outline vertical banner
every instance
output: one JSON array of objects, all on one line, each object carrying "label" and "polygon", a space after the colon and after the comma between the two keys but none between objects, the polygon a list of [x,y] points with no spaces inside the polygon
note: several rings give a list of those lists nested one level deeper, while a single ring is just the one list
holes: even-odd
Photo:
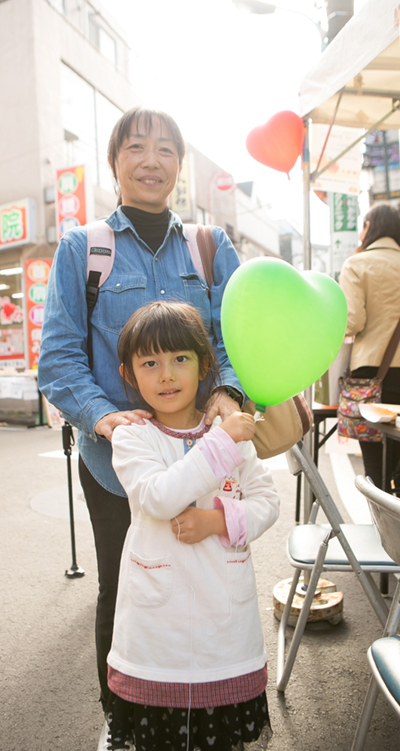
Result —
[{"label": "vertical banner", "polygon": [[48,281],[52,260],[44,259],[30,259],[25,261],[25,290],[28,352],[27,350],[27,364],[29,369],[37,369],[38,365],[39,353],[42,331],[44,307]]},{"label": "vertical banner", "polygon": [[331,223],[331,276],[337,281],[344,262],[354,251],[359,244],[357,224],[358,210],[358,197],[340,193],[329,193],[329,199]]},{"label": "vertical banner", "polygon": [[91,201],[88,201],[88,168],[82,165],[57,170],[56,177],[56,215],[59,241],[66,231],[76,226],[84,225],[92,219],[88,205]]}]

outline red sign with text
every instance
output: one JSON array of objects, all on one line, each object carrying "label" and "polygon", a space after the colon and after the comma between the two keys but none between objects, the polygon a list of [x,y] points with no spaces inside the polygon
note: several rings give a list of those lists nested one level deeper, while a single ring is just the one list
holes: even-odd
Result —
[{"label": "red sign with text", "polygon": [[46,259],[33,259],[25,261],[25,272],[26,312],[27,330],[28,348],[27,359],[29,369],[37,369],[38,365],[39,353],[42,331],[44,307],[48,281],[52,260]]},{"label": "red sign with text", "polygon": [[88,222],[87,211],[86,191],[85,178],[85,166],[77,166],[57,170],[56,177],[56,206],[58,233],[58,240],[65,234],[65,232],[73,227],[84,225]]}]

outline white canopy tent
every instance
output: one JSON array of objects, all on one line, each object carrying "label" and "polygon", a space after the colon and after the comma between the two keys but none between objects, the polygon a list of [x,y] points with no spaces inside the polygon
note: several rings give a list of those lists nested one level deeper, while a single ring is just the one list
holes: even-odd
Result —
[{"label": "white canopy tent", "polygon": [[[304,268],[311,268],[309,208],[310,180],[308,157],[308,131],[309,121],[365,129],[362,138],[372,129],[400,129],[400,0],[370,0],[367,4],[348,22],[324,52],[316,64],[301,82],[299,112],[306,125],[306,145],[303,160],[304,202]],[[343,151],[310,178],[323,173],[337,159],[349,150],[357,141],[355,140]]]}]

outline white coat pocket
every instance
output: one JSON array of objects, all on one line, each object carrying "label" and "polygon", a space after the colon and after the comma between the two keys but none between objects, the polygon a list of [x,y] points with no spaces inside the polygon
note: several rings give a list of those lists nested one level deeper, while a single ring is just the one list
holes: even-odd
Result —
[{"label": "white coat pocket", "polygon": [[159,607],[166,603],[171,595],[173,583],[173,573],[172,560],[170,556],[154,559],[146,559],[133,552],[130,552],[130,591],[132,599],[136,605],[143,607]]},{"label": "white coat pocket", "polygon": [[256,592],[256,584],[251,555],[251,550],[248,548],[242,552],[226,551],[226,587],[228,595],[232,602],[239,603],[245,602],[255,596]]}]

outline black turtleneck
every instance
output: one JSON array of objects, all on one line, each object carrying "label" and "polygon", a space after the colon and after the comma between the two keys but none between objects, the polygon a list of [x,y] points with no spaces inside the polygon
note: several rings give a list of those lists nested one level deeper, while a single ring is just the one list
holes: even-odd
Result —
[{"label": "black turtleneck", "polygon": [[148,246],[154,255],[163,243],[169,224],[170,212],[167,207],[162,213],[152,213],[128,206],[122,205],[121,208],[123,212],[131,222],[139,236]]}]

